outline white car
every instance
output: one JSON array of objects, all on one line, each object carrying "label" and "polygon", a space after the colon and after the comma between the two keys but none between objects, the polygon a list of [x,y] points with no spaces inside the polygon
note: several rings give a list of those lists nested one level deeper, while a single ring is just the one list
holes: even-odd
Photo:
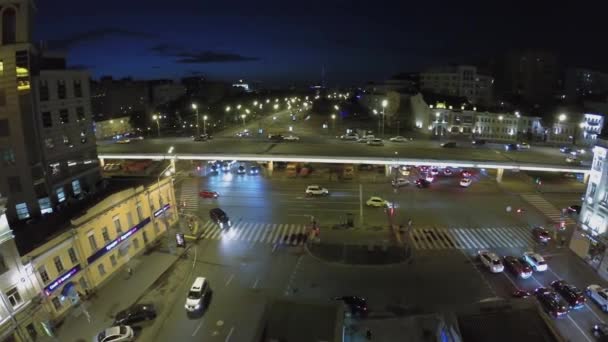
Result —
[{"label": "white car", "polygon": [[120,325],[122,326],[115,326],[108,328],[103,331],[99,333],[94,341],[99,342],[116,342],[129,341],[133,341],[134,337],[134,330],[129,326]]},{"label": "white car", "polygon": [[345,134],[340,137],[340,139],[345,140],[358,140],[359,138],[358,134]]},{"label": "white car", "polygon": [[572,163],[575,164],[580,163],[578,159],[574,156],[569,156],[571,157],[568,157],[564,160],[568,163]]},{"label": "white car", "polygon": [[381,198],[376,196],[372,196],[366,201],[366,205],[368,206],[375,207],[385,207],[389,205],[389,202]]},{"label": "white car", "polygon": [[587,287],[585,291],[586,295],[590,298],[597,304],[598,304],[603,311],[608,313],[608,289],[602,287],[598,285],[592,284]]},{"label": "white car", "polygon": [[439,173],[439,169],[437,168],[433,168],[430,170],[430,174],[433,176],[437,176]]},{"label": "white car", "polygon": [[399,168],[399,172],[404,176],[409,176],[410,174],[410,168],[407,166],[403,165]]},{"label": "white car", "polygon": [[327,189],[319,186],[320,185],[310,185],[306,188],[305,192],[307,196],[324,196],[329,195],[329,193]]},{"label": "white car", "polygon": [[461,178],[460,185],[462,187],[469,187],[472,183],[472,179],[470,178],[463,178],[462,180]]},{"label": "white car", "polygon": [[392,180],[391,183],[394,187],[397,187],[406,186],[410,184],[410,181],[406,179],[402,178],[399,178]]},{"label": "white car", "polygon": [[523,255],[523,260],[527,263],[532,267],[534,271],[539,272],[543,272],[547,270],[548,268],[547,264],[543,257],[540,254],[532,252],[525,252]]},{"label": "white car", "polygon": [[526,143],[527,142],[523,142],[518,144],[517,143],[517,148],[520,149],[529,149],[531,148],[530,144]]},{"label": "white car", "polygon": [[293,135],[287,135],[289,136],[285,136],[284,135],[283,140],[288,141],[298,141],[301,139],[297,136]]},{"label": "white car", "polygon": [[504,266],[499,256],[492,252],[485,250],[479,250],[478,253],[479,258],[483,265],[488,268],[489,271],[493,273],[500,273],[504,271]]},{"label": "white car", "polygon": [[367,141],[367,145],[372,146],[382,146],[384,145],[382,140],[380,139],[375,138]]},{"label": "white car", "polygon": [[405,142],[409,141],[408,139],[402,136],[395,136],[397,137],[393,137],[389,139],[392,142]]},{"label": "white car", "polygon": [[445,168],[444,171],[443,170],[445,176],[450,176],[454,173],[453,172],[450,168]]}]

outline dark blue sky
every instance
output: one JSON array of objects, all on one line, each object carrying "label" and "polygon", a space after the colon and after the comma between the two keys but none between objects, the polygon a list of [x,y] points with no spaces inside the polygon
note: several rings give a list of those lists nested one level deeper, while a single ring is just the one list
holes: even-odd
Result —
[{"label": "dark blue sky", "polygon": [[199,73],[213,78],[231,80],[240,78],[261,81],[267,84],[281,84],[319,81],[324,66],[329,83],[346,83],[383,79],[397,72],[415,70],[434,64],[457,62],[471,62],[512,48],[535,47],[557,49],[572,63],[600,65],[607,60],[602,12],[589,8],[520,5],[512,2],[489,3],[485,5],[429,1],[416,4],[408,1],[299,1],[117,0],[93,1],[71,0],[37,0],[36,38],[68,50],[70,64],[87,67],[95,77],[110,75],[117,77],[130,76],[137,78],[175,78]]}]

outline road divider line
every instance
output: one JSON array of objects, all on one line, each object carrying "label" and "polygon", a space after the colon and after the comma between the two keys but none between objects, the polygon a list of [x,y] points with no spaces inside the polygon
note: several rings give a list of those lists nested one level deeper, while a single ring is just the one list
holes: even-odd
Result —
[{"label": "road divider line", "polygon": [[592,342],[593,342],[593,340],[589,338],[585,332],[576,322],[569,314],[568,316],[567,316],[568,318],[575,326],[581,333],[585,338],[587,341]]},{"label": "road divider line", "polygon": [[234,327],[231,327],[231,328],[225,340],[225,342],[228,342],[230,339],[234,331]]},{"label": "road divider line", "polygon": [[259,282],[259,278],[256,278],[255,283],[254,281],[253,287],[254,289],[257,288],[258,282]]},{"label": "road divider line", "polygon": [[234,274],[231,274],[225,285],[226,287],[230,284],[234,277]]},{"label": "road divider line", "polygon": [[201,320],[201,321],[196,328],[192,334],[192,337],[194,337],[198,332],[202,326],[203,322],[203,320]]}]

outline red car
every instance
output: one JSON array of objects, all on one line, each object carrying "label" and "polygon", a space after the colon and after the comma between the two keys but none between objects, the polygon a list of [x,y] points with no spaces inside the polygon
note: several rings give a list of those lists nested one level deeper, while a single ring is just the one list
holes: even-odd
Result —
[{"label": "red car", "polygon": [[204,191],[199,192],[199,196],[203,198],[218,198],[220,194],[214,191],[206,190],[202,190]]}]

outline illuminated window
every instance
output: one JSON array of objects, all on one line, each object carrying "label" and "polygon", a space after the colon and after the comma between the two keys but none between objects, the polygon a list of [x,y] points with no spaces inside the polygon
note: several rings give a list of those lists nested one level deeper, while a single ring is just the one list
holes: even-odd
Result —
[{"label": "illuminated window", "polygon": [[65,193],[63,187],[60,187],[56,189],[56,193],[58,201],[59,203],[64,202],[66,198],[65,197]]},{"label": "illuminated window", "polygon": [[0,60],[0,76],[2,76],[4,71],[4,65],[2,60]]},{"label": "illuminated window", "polygon": [[17,51],[15,55],[16,59],[16,65],[17,87],[18,90],[30,90],[29,67],[29,56],[28,51],[24,50],[20,50],[22,51]]},{"label": "illuminated window", "polygon": [[22,220],[26,219],[30,217],[29,211],[26,203],[20,203],[15,206],[18,218],[21,220]]},{"label": "illuminated window", "polygon": [[40,208],[41,214],[45,214],[52,213],[53,211],[49,197],[44,197],[46,198],[42,198],[38,199],[38,203]]},{"label": "illuminated window", "polygon": [[72,181],[72,188],[74,195],[80,195],[82,191],[81,188],[80,182],[77,178],[76,180]]}]

